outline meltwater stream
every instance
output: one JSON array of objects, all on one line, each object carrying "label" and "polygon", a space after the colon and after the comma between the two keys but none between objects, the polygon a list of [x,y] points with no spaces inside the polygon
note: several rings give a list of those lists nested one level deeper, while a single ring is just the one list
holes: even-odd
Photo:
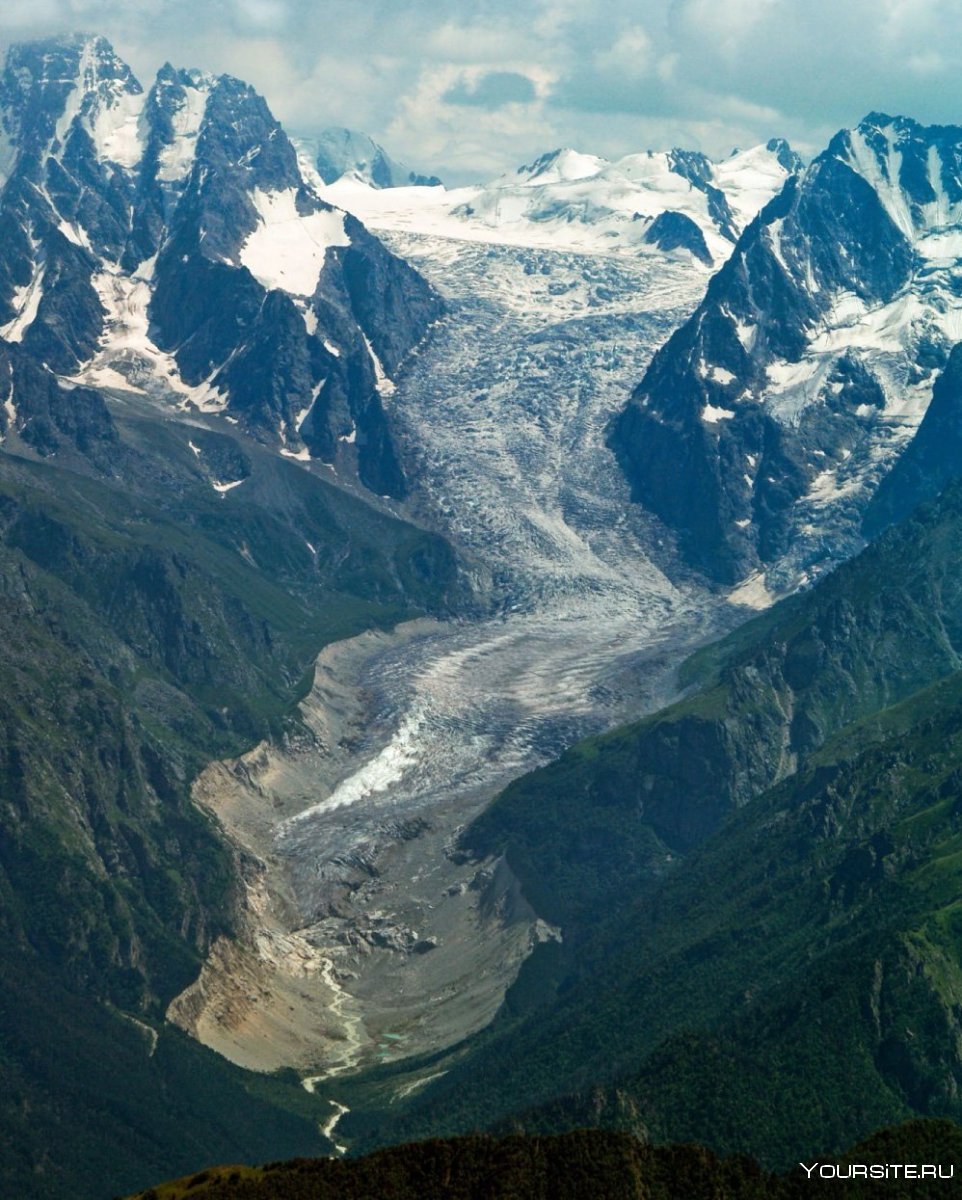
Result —
[{"label": "meltwater stream", "polygon": [[509,780],[552,759],[582,735],[611,727],[664,701],[681,654],[724,619],[723,608],[691,584],[670,580],[654,562],[658,532],[635,506],[604,442],[605,426],[640,377],[653,351],[697,300],[705,274],[692,263],[495,246],[380,230],[448,298],[450,310],[385,399],[414,483],[416,511],[460,545],[486,590],[492,616],[466,623],[417,622],[390,635],[369,634],[327,649],[319,659],[314,690],[303,709],[310,735],[292,745],[263,747],[236,764],[211,768],[197,793],[260,863],[249,872],[249,931],[243,944],[217,945],[199,982],[172,1005],[171,1017],[238,1063],[264,1068],[290,1064],[311,1072],[312,1086],[368,1063],[397,1060],[450,1045],[489,1023],[523,959],[540,940],[561,936],[532,911],[503,861],[469,862],[457,849],[457,834]]}]

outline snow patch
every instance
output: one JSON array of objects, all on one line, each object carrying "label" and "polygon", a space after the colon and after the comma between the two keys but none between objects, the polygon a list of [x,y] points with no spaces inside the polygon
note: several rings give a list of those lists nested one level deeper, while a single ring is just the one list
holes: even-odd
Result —
[{"label": "snow patch", "polygon": [[842,498],[860,490],[864,481],[854,474],[846,479],[839,479],[836,468],[831,468],[817,474],[804,500],[818,506],[824,506],[835,502]]},{"label": "snow patch", "polygon": [[384,397],[392,395],[396,389],[394,382],[389,378],[367,335],[362,332],[365,344],[374,367],[376,380],[376,387],[379,393]]},{"label": "snow patch", "polygon": [[10,389],[3,405],[7,418],[7,431],[12,431],[15,427],[17,416],[17,410],[14,401],[14,388],[11,376]]},{"label": "snow patch", "polygon": [[701,415],[703,421],[709,424],[715,424],[723,420],[734,418],[735,412],[709,404],[706,404],[703,409]]},{"label": "snow patch", "polygon": [[106,313],[104,331],[96,355],[77,377],[77,382],[134,388],[141,391],[156,390],[181,397],[181,406],[194,405],[204,411],[221,411],[228,399],[210,385],[216,370],[206,382],[194,387],[184,384],[173,354],[159,350],[150,335],[148,309],[151,297],[151,287],[156,259],[152,258],[143,262],[131,276],[124,275],[118,267],[108,266],[91,279]]},{"label": "snow patch", "polygon": [[112,103],[99,106],[92,124],[91,133],[99,160],[110,161],[131,171],[138,165],[143,155],[144,134],[143,119],[146,95],[123,92]]},{"label": "snow patch", "polygon": [[79,226],[73,223],[61,220],[58,226],[59,230],[67,240],[90,251],[91,247],[87,233]]},{"label": "snow patch", "polygon": [[45,268],[43,264],[35,267],[33,276],[29,284],[16,289],[12,301],[16,316],[0,329],[0,336],[9,342],[21,342],[27,330],[36,318],[43,295],[43,284]]},{"label": "snow patch", "polygon": [[336,210],[326,210],[309,214],[298,213],[296,205],[297,189],[292,188],[270,193],[257,188],[251,196],[259,217],[258,227],[250,234],[240,252],[240,260],[261,284],[269,289],[279,289],[294,295],[309,296],[315,291],[329,248],[350,245],[350,240],[345,230],[344,213]]}]

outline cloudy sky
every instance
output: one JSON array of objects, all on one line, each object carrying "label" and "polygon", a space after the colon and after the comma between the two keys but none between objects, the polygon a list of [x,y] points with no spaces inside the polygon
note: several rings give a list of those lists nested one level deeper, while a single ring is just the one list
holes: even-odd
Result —
[{"label": "cloudy sky", "polygon": [[257,85],[290,131],[306,134],[335,123],[369,132],[410,165],[459,181],[492,176],[562,144],[612,157],[641,149],[683,145],[719,155],[777,134],[788,137],[804,154],[818,151],[834,131],[873,110],[904,113],[928,122],[962,123],[962,3],[953,0],[580,0],[58,0],[1,0],[0,41],[81,29],[106,34],[146,83],[162,61],[235,74]]}]

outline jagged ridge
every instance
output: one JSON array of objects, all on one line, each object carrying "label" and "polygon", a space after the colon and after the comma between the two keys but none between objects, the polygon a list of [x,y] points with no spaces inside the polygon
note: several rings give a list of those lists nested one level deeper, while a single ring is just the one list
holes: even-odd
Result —
[{"label": "jagged ridge", "polygon": [[861,514],[876,485],[912,437],[930,402],[933,383],[961,329],[956,263],[962,216],[962,128],[924,127],[910,120],[873,114],[853,130],[843,131],[748,227],[692,317],[657,354],[626,410],[613,424],[610,439],[637,499],[677,531],[690,560],[720,581],[735,582],[754,569],[786,561],[787,576],[856,547]]},{"label": "jagged ridge", "polygon": [[414,271],[385,250],[360,224],[321,200],[302,174],[294,148],[260,96],[239,80],[163,67],[147,93],[103,38],[76,37],[17,45],[10,49],[0,84],[0,246],[0,335],[55,371],[94,384],[131,384],[182,405],[223,412],[256,437],[294,454],[355,463],[362,481],[377,492],[401,496],[405,486],[382,408],[392,375],[441,311],[439,299]]}]

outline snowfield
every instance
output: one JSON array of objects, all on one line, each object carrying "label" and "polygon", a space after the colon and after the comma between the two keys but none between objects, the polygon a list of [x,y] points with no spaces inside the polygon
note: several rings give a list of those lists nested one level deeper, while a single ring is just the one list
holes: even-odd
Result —
[{"label": "snowfield", "polygon": [[[322,190],[329,202],[352,212],[372,229],[415,232],[479,242],[609,255],[620,252],[650,254],[661,261],[665,253],[645,243],[653,219],[667,212],[682,214],[699,229],[716,266],[721,265],[732,249],[732,239],[782,186],[788,174],[776,151],[761,145],[715,164],[704,160],[705,183],[723,193],[730,210],[731,230],[724,234],[707,192],[677,170],[679,152],[647,152],[628,156],[615,163],[568,149],[553,152],[488,184],[449,189],[443,186],[376,189],[360,176],[347,174]],[[683,250],[679,255],[688,263],[689,255]]]}]

